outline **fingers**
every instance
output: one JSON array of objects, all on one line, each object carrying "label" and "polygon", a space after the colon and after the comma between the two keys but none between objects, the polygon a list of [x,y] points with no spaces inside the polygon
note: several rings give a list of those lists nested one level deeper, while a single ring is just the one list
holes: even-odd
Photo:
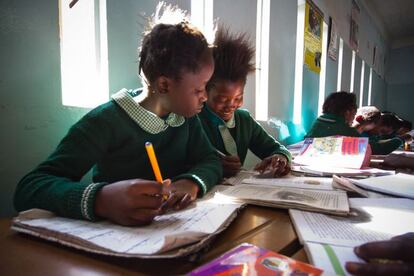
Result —
[{"label": "fingers", "polygon": [[130,184],[128,188],[128,193],[135,196],[138,195],[146,194],[147,195],[151,195],[162,194],[163,186],[163,185],[155,181],[146,180],[138,179],[131,179],[133,180],[129,180]]},{"label": "fingers", "polygon": [[285,175],[289,173],[290,171],[290,166],[288,160],[284,156],[276,154],[270,157],[266,158],[260,163],[256,165],[255,170],[259,171],[262,174],[267,174],[271,176],[269,177],[276,177]]},{"label": "fingers", "polygon": [[414,268],[412,264],[396,263],[362,263],[348,262],[345,266],[346,270],[350,273],[356,275],[413,275],[414,271]]},{"label": "fingers", "polygon": [[177,193],[172,193],[168,199],[163,207],[163,211],[165,211],[169,209],[180,210],[185,208],[192,203],[193,199],[189,193],[175,192]]},{"label": "fingers", "polygon": [[371,259],[384,259],[395,260],[410,261],[414,261],[414,247],[411,243],[407,243],[404,238],[398,237],[392,240],[386,241],[382,241],[367,243],[355,248],[356,255],[367,261]]},{"label": "fingers", "polygon": [[144,208],[149,209],[159,209],[161,206],[163,202],[163,198],[161,194],[156,194],[158,195],[141,195],[128,197],[126,204],[128,209]]},{"label": "fingers", "polygon": [[227,157],[222,159],[223,171],[224,176],[227,177],[236,175],[241,169],[241,165],[242,167],[240,160],[237,156],[229,156],[232,158],[227,158]]}]

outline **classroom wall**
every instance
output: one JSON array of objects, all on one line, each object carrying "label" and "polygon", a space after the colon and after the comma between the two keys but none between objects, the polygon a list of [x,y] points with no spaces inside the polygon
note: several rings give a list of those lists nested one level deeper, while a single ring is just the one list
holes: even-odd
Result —
[{"label": "classroom wall", "polygon": [[0,127],[1,131],[0,140],[0,217],[9,216],[14,213],[12,198],[16,185],[20,178],[37,164],[46,158],[50,152],[54,149],[61,138],[72,124],[88,111],[87,109],[62,106],[61,93],[60,57],[58,21],[58,1],[54,0],[24,1],[17,1],[9,0],[0,2],[0,51],[1,59],[0,74],[1,78],[0,83]]},{"label": "classroom wall", "polygon": [[414,122],[414,111],[413,107],[414,89],[414,46],[408,47],[398,49],[394,49],[390,52],[386,77],[387,83],[387,89],[386,106],[387,110],[396,112],[398,114],[402,117],[413,122]]}]

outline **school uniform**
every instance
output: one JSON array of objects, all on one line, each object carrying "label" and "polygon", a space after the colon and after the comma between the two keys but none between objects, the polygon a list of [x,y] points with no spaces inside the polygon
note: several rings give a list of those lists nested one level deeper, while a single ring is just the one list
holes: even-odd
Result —
[{"label": "school uniform", "polygon": [[[145,109],[134,101],[133,97],[124,89],[112,96],[112,100],[92,110],[72,127],[49,158],[28,174],[19,182],[15,195],[14,201],[16,209],[20,211],[32,208],[40,208],[49,210],[62,216],[95,220],[94,203],[97,191],[104,186],[117,181],[138,178],[151,180],[155,179],[144,144],[149,141],[153,144],[157,157],[162,176],[173,180],[190,179],[197,183],[200,189],[200,196],[205,194],[222,176],[222,170],[220,161],[203,131],[198,117],[186,118],[171,112],[166,118],[161,118]],[[93,183],[81,183],[81,178],[93,167]]]},{"label": "school uniform", "polygon": [[369,142],[371,146],[372,150],[372,153],[376,155],[386,155],[391,153],[395,150],[402,146],[404,144],[404,140],[398,137],[389,138],[385,138],[382,136],[377,136],[373,135],[375,136],[369,136]]},{"label": "school uniform", "polygon": [[310,130],[305,137],[323,137],[339,135],[343,136],[356,137],[369,137],[369,143],[371,147],[372,154],[379,155],[383,155],[388,154],[395,150],[403,144],[402,139],[396,137],[391,139],[379,139],[381,137],[369,136],[365,133],[360,134],[355,128],[349,126],[345,121],[344,117],[332,114],[323,114],[317,118]]},{"label": "school uniform", "polygon": [[344,117],[333,114],[325,113],[318,117],[305,137],[323,137],[339,135],[344,136],[355,137],[359,137],[360,135],[356,129],[349,126]]},{"label": "school uniform", "polygon": [[[198,115],[201,121],[203,128],[214,147],[222,152],[229,154],[238,156],[242,164],[244,163],[247,153],[248,148],[257,156],[261,159],[268,157],[274,154],[282,154],[291,162],[291,154],[287,149],[266,132],[254,118],[250,114],[247,110],[237,109],[229,122],[225,122],[218,116],[205,104],[203,109]],[[235,152],[230,152],[228,144],[229,139],[235,142]],[[231,136],[228,140],[225,136],[227,130]]]}]

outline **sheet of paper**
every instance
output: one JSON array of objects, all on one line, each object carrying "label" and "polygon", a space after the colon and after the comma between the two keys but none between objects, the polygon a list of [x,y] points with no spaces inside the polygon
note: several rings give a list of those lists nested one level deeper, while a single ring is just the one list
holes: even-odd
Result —
[{"label": "sheet of paper", "polygon": [[326,190],[333,190],[332,185],[332,178],[322,177],[304,177],[289,175],[284,177],[278,178],[259,178],[254,176],[244,179],[241,183],[256,185],[276,187],[299,188],[305,189]]},{"label": "sheet of paper", "polygon": [[369,198],[350,198],[351,214],[349,217],[341,217],[303,211],[295,210],[289,210],[293,222],[301,242],[309,242],[324,243],[341,246],[353,247],[370,241],[383,240],[388,239],[394,236],[414,231],[414,200],[395,198],[383,198],[379,199]]},{"label": "sheet of paper", "polygon": [[[362,263],[366,262],[357,257],[351,247],[344,247],[340,246],[328,245],[307,242],[304,246],[306,252],[310,261],[310,263],[319,268],[323,269],[325,275],[351,275],[346,271],[345,266],[346,262],[357,262]],[[337,260],[339,265],[332,261],[332,259]]]},{"label": "sheet of paper", "polygon": [[231,186],[219,193],[230,198],[237,198],[253,204],[268,203],[273,203],[273,206],[278,206],[280,204],[285,207],[291,204],[291,207],[295,206],[306,206],[330,210],[340,210],[346,212],[348,211],[348,199],[345,192],[341,191],[328,191],[318,190],[300,189],[280,187],[269,187],[245,184],[243,185]]},{"label": "sheet of paper", "polygon": [[385,170],[380,169],[376,168],[356,169],[348,168],[330,167],[315,165],[309,166],[300,166],[298,170],[296,165],[296,170],[306,173],[310,173],[315,175],[324,176],[340,175],[341,176],[355,177],[362,176],[362,177],[377,176],[390,175],[395,174],[395,171]]},{"label": "sheet of paper", "polygon": [[224,178],[223,184],[232,185],[238,185],[242,184],[243,180],[254,176],[259,174],[258,172],[249,170],[241,170],[236,176],[225,179]]},{"label": "sheet of paper", "polygon": [[36,227],[51,230],[67,236],[80,239],[99,247],[115,252],[133,254],[154,254],[164,252],[181,246],[199,241],[204,237],[217,231],[220,227],[241,205],[233,203],[216,203],[213,198],[207,201],[200,201],[184,210],[156,217],[153,223],[144,227],[127,227],[116,225],[106,221],[102,222],[92,222],[59,217],[56,216],[27,220],[23,218],[19,222],[27,226]]},{"label": "sheet of paper", "polygon": [[399,173],[398,174],[386,176],[375,177],[359,180],[349,179],[352,183],[362,188],[375,191],[393,195],[403,197],[414,199],[414,175]]}]

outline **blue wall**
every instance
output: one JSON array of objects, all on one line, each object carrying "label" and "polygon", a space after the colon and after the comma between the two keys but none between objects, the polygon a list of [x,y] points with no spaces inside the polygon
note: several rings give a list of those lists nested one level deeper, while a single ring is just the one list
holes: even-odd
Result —
[{"label": "blue wall", "polygon": [[414,122],[414,110],[413,106],[414,100],[414,46],[396,49],[395,49],[390,52],[390,57],[387,66],[387,72],[386,79],[388,84],[387,89],[387,103],[386,108],[390,111],[394,111],[402,117],[413,122]]}]

